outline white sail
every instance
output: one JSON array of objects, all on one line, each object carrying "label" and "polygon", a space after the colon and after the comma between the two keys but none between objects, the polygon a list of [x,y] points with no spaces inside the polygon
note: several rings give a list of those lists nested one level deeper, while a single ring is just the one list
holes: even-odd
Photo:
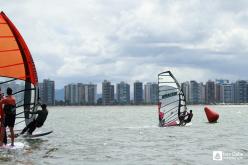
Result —
[{"label": "white sail", "polygon": [[158,95],[159,93],[159,99],[158,106],[159,116],[160,126],[174,126],[178,124],[179,122],[179,118],[180,114],[184,112],[187,109],[184,95],[179,84],[173,75],[170,71],[166,71],[159,74],[158,75],[158,80],[159,90]]}]

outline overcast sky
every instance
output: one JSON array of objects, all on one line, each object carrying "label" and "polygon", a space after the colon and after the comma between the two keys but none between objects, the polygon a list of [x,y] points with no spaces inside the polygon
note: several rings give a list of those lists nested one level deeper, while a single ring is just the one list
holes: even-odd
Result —
[{"label": "overcast sky", "polygon": [[19,30],[27,43],[34,59],[38,73],[39,80],[49,78],[56,81],[56,88],[62,88],[66,84],[72,82],[81,82],[86,83],[90,82],[99,83],[106,79],[115,83],[122,81],[132,83],[136,80],[147,82],[157,81],[157,74],[162,71],[171,70],[180,82],[188,80],[206,81],[210,79],[223,78],[232,80],[241,79],[247,79],[248,65],[248,0],[210,0],[206,1],[194,0],[74,0],[13,0],[0,2],[1,9],[9,17]]}]

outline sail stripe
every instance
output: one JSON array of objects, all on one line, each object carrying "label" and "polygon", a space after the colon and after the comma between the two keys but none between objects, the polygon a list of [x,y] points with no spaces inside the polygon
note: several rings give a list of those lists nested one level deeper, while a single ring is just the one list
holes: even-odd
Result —
[{"label": "sail stripe", "polygon": [[176,108],[178,108],[178,106],[174,106],[176,107],[173,107],[170,109],[164,112],[165,115],[167,113],[170,112]]},{"label": "sail stripe", "polygon": [[19,51],[19,49],[10,49],[6,50],[0,50],[0,54],[2,52],[8,52],[15,51]]},{"label": "sail stripe", "polygon": [[23,63],[17,63],[15,64],[3,66],[0,66],[0,69],[10,67],[14,67],[18,65],[23,65]]},{"label": "sail stripe", "polygon": [[160,107],[163,108],[174,103],[177,103],[179,100],[180,99],[176,100],[167,104],[166,104]]},{"label": "sail stripe", "polygon": [[15,36],[0,36],[0,38],[13,38]]}]

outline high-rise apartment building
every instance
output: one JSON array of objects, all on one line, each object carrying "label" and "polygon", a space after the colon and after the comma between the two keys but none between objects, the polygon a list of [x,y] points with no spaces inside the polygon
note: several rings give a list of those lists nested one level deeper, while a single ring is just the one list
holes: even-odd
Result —
[{"label": "high-rise apartment building", "polygon": [[206,82],[205,89],[206,92],[205,93],[206,104],[212,104],[216,103],[216,99],[215,88],[215,82],[210,80]]},{"label": "high-rise apartment building", "polygon": [[221,83],[220,92],[220,103],[234,103],[234,84],[232,83],[223,83],[222,85]]},{"label": "high-rise apartment building", "polygon": [[78,84],[69,84],[64,87],[65,93],[64,98],[65,96],[65,103],[69,105],[79,105],[78,89]]},{"label": "high-rise apartment building", "polygon": [[55,101],[55,82],[51,80],[47,79],[44,79],[42,83],[39,83],[39,91],[41,102],[46,104],[49,105],[54,105]]},{"label": "high-rise apartment building", "polygon": [[93,84],[89,83],[91,84],[86,84],[84,85],[85,89],[84,87],[85,91],[85,103],[88,104],[92,105],[97,103],[96,92],[97,94],[97,85]]},{"label": "high-rise apartment building", "polygon": [[85,89],[85,85],[81,83],[78,83],[77,86],[77,91],[78,95],[77,93],[78,100],[78,104],[81,105],[82,105],[86,104],[86,100],[85,93],[86,93]]},{"label": "high-rise apartment building", "polygon": [[68,105],[91,105],[96,104],[96,98],[97,86],[94,84],[85,84],[79,83],[77,84],[69,84],[64,87],[64,91],[65,93],[64,95],[65,99],[65,103]]},{"label": "high-rise apartment building", "polygon": [[206,86],[201,82],[199,84],[198,82],[199,94],[199,104],[205,104],[205,103],[206,97],[205,99],[206,93],[205,95],[206,90]]},{"label": "high-rise apartment building", "polygon": [[102,83],[102,101],[103,105],[110,105],[114,103],[114,85],[111,85],[111,82],[110,82],[106,80],[105,79]]},{"label": "high-rise apartment building", "polygon": [[190,82],[189,93],[190,91],[189,96],[189,103],[192,104],[199,104],[200,102],[200,90],[199,85],[196,81],[192,80]]},{"label": "high-rise apartment building", "polygon": [[130,85],[122,81],[123,82],[118,83],[117,86],[116,90],[117,98],[117,102],[120,104],[129,104],[130,102]]},{"label": "high-rise apartment building", "polygon": [[[222,79],[216,79],[215,82],[215,102],[218,103],[223,103],[224,95],[223,91],[224,92],[223,84],[228,84],[226,85],[230,84],[229,81],[230,80]],[[226,90],[228,88],[227,86]]]},{"label": "high-rise apartment building", "polygon": [[134,104],[142,104],[143,102],[143,83],[138,81],[137,81],[135,82],[134,83]]},{"label": "high-rise apartment building", "polygon": [[235,103],[247,103],[248,96],[247,93],[248,95],[247,88],[247,81],[243,80],[238,80],[237,82],[236,80],[235,87]]},{"label": "high-rise apartment building", "polygon": [[156,104],[158,101],[158,84],[156,83],[146,83],[144,86],[144,102],[148,104]]}]

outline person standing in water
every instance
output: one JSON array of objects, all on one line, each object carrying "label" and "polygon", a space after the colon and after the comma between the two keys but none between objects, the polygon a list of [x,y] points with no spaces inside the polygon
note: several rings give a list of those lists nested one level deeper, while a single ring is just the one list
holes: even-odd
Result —
[{"label": "person standing in water", "polygon": [[4,119],[3,124],[4,122],[4,128],[5,130],[3,134],[2,135],[6,137],[6,127],[10,127],[9,128],[11,135],[11,146],[14,146],[14,140],[15,136],[14,132],[14,128],[16,116],[16,102],[15,98],[12,94],[12,90],[11,88],[7,88],[7,96],[0,101],[0,105],[4,105],[3,107],[4,115]]}]

